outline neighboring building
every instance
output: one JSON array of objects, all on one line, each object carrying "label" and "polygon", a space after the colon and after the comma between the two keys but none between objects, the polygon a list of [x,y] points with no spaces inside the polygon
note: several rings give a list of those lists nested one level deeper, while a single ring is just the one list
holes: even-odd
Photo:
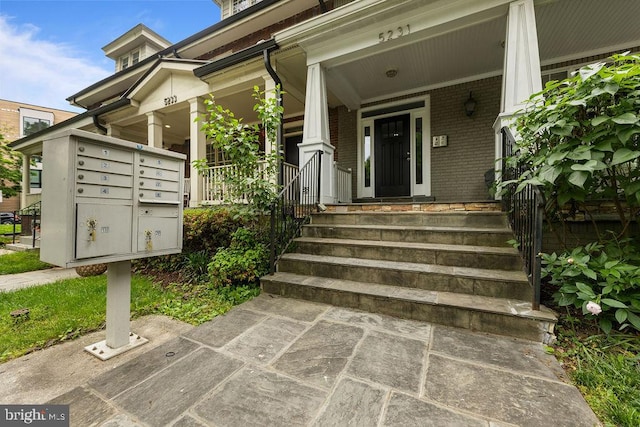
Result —
[{"label": "neighboring building", "polygon": [[[70,102],[88,111],[55,127],[20,139],[13,144],[28,157],[40,153],[42,140],[55,130],[77,128],[107,134],[143,144],[184,152],[192,159],[207,157],[212,167],[222,167],[218,154],[211,150],[195,118],[205,114],[204,100],[212,93],[218,102],[249,122],[256,120],[250,96],[255,84],[272,96],[276,78],[282,80],[285,106],[284,147],[286,160],[296,166],[318,150],[323,150],[322,199],[324,203],[337,203],[335,163],[352,170],[351,187],[354,199],[365,201],[388,197],[443,201],[488,200],[487,178],[501,154],[498,133],[531,94],[541,89],[543,80],[563,77],[580,65],[603,59],[615,52],[638,51],[640,44],[640,2],[633,0],[355,0],[213,0],[221,7],[221,21],[173,45],[141,24],[103,48],[114,61],[116,73],[68,97]],[[209,175],[188,181],[191,206],[217,202]],[[192,168],[185,178],[198,176]],[[265,66],[265,58],[269,59],[272,71]]]},{"label": "neighboring building", "polygon": [[[13,101],[5,100],[0,99],[0,132],[4,137],[7,143],[29,136],[61,122],[78,114],[77,113]],[[27,188],[29,192],[35,194],[39,193],[41,189],[42,169],[42,165],[38,160],[34,164],[30,165],[29,172],[29,187],[23,186]],[[0,212],[11,212],[25,206],[20,204],[20,196],[15,197],[3,197],[0,206]]]}]

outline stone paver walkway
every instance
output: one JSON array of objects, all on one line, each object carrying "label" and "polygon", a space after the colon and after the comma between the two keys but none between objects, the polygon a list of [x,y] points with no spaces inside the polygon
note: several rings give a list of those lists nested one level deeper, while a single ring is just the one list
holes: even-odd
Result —
[{"label": "stone paver walkway", "polygon": [[542,426],[598,426],[598,421],[576,388],[563,382],[563,371],[552,356],[545,354],[540,344],[444,327],[263,294],[229,312],[92,379],[50,402],[71,405],[71,424],[79,426],[294,426]]}]

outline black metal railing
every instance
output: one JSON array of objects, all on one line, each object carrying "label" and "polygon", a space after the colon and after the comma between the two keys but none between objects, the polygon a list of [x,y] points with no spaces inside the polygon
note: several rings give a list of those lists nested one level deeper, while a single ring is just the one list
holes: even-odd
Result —
[{"label": "black metal railing", "polygon": [[[20,235],[25,236],[32,236],[32,247],[35,249],[40,225],[41,211],[41,200],[32,204],[27,207],[17,211],[14,211],[14,218],[20,217],[21,230]],[[13,242],[15,245],[16,239],[16,222],[14,219],[13,229]]]},{"label": "black metal railing", "polygon": [[[540,254],[542,250],[542,228],[545,212],[545,198],[535,185],[526,185],[521,191],[515,192],[519,183],[515,182],[506,186],[506,190],[502,197],[504,209],[507,213],[509,222],[514,234],[522,257],[529,282],[533,289],[532,309],[538,310],[540,303],[541,273],[541,261]],[[529,170],[525,165],[511,166],[507,164],[506,159],[514,154],[515,140],[508,127],[503,127],[501,131],[503,156],[502,169],[502,182],[516,181]]]},{"label": "black metal railing", "polygon": [[271,205],[270,266],[272,275],[275,271],[275,267],[278,259],[287,249],[294,238],[298,236],[303,225],[308,222],[312,212],[317,211],[320,203],[320,188],[322,151],[317,151],[298,172],[296,176],[285,186]]}]

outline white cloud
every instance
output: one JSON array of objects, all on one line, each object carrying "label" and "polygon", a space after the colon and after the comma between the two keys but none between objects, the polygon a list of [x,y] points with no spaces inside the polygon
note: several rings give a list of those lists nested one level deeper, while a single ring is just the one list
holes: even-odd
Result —
[{"label": "white cloud", "polygon": [[15,26],[6,16],[0,15],[0,98],[8,100],[67,110],[78,111],[78,109],[71,107],[66,98],[112,73],[113,69],[103,68],[83,57],[69,45],[52,43],[38,38],[39,29],[32,25]]}]

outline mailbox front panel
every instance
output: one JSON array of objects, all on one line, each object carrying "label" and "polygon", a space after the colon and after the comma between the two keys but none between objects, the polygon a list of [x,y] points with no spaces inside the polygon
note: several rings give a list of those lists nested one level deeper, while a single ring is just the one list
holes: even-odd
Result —
[{"label": "mailbox front panel", "polygon": [[80,259],[118,254],[131,253],[132,213],[132,206],[90,204],[78,203],[77,208],[76,241],[76,258]]}]

